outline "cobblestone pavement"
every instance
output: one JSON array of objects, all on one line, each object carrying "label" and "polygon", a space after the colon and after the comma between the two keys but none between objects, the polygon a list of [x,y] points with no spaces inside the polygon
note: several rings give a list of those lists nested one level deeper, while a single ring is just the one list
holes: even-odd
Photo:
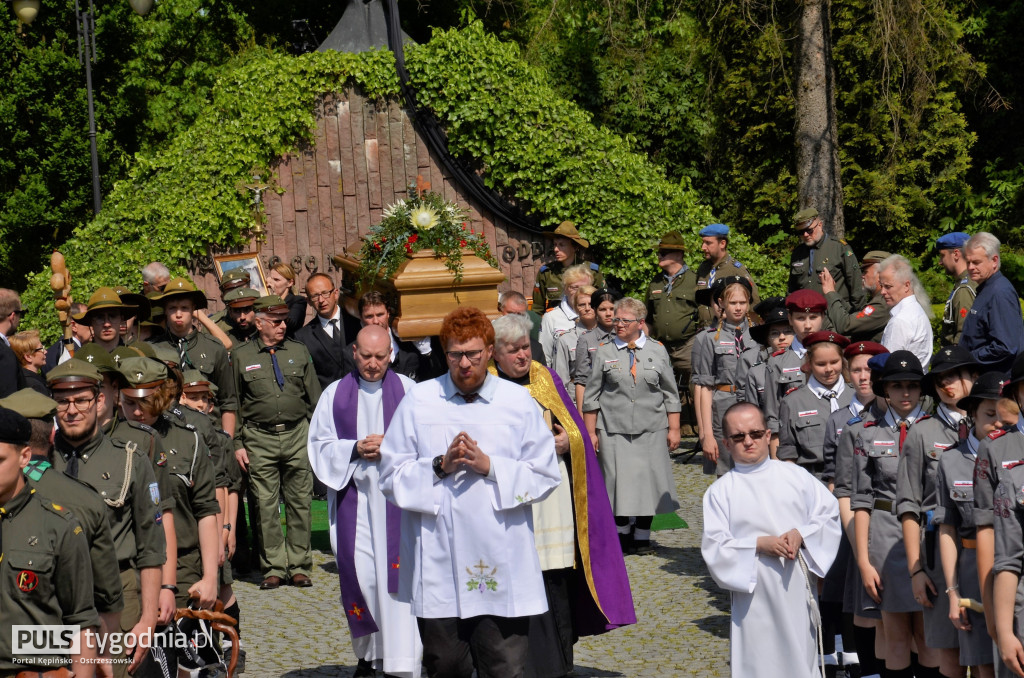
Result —
[{"label": "cobblestone pavement", "polygon": [[[728,676],[728,598],[714,585],[700,556],[701,498],[710,481],[697,463],[673,464],[681,507],[678,512],[690,528],[654,532],[657,552],[650,556],[630,556],[626,558],[639,623],[598,636],[581,639],[575,646],[575,671],[578,676],[664,677],[669,676]],[[235,589],[242,611],[243,647],[247,649],[246,675],[255,678],[282,676],[289,678],[352,676],[356,662],[341,609],[336,568],[331,555],[314,551],[314,587],[307,589],[284,587],[275,591],[259,591],[257,579],[236,582]]]}]

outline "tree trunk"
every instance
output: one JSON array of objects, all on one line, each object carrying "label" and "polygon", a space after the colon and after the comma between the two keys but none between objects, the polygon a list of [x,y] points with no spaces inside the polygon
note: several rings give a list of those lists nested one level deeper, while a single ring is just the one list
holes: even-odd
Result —
[{"label": "tree trunk", "polygon": [[835,78],[832,60],[830,33],[830,0],[803,0],[799,28],[800,39],[796,64],[796,124],[798,192],[800,208],[816,207],[826,231],[841,238],[845,231],[837,133],[835,101]]}]

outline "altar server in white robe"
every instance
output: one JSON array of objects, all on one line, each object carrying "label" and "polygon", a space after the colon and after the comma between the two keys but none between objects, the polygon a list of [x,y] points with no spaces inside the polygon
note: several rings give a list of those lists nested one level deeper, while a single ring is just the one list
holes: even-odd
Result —
[{"label": "altar server in white robe", "polygon": [[838,551],[841,533],[838,503],[824,485],[799,466],[769,458],[770,434],[762,412],[752,404],[742,403],[731,406],[723,418],[723,444],[729,448],[736,466],[711,485],[703,499],[704,527],[701,552],[716,583],[731,592],[731,675],[747,678],[786,676],[804,678],[821,675],[815,664],[817,652],[817,580],[827,573]]},{"label": "altar server in white robe", "polygon": [[351,633],[353,650],[359,661],[355,676],[372,676],[379,670],[389,676],[420,677],[422,649],[415,617],[408,602],[397,598],[398,550],[401,510],[388,503],[379,489],[380,442],[401,398],[416,382],[389,370],[391,341],[387,330],[372,324],[361,329],[352,347],[356,371],[326,387],[311,421],[308,442],[309,459],[314,472],[328,487],[328,512],[332,549],[337,553],[342,602]]},{"label": "altar server in white robe", "polygon": [[494,343],[494,328],[481,310],[463,306],[446,315],[439,334],[450,372],[412,388],[401,402],[381,445],[381,488],[388,499],[403,509],[399,597],[410,601],[419,623],[427,675],[454,678],[469,678],[475,669],[479,678],[522,675],[526,661],[528,617],[547,611],[547,600],[534,540],[531,504],[546,497],[560,482],[553,437],[527,389],[487,373]]}]

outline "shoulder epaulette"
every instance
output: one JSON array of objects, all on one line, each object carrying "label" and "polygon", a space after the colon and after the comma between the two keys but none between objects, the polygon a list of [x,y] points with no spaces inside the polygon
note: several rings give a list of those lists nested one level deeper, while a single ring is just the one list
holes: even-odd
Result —
[{"label": "shoulder epaulette", "polygon": [[865,429],[866,428],[868,428],[873,427],[878,425],[877,420],[870,420],[872,421],[868,421],[864,422]]},{"label": "shoulder epaulette", "polygon": [[847,427],[848,426],[853,425],[861,422],[864,419],[859,415],[857,415],[852,418],[846,422]]},{"label": "shoulder epaulette", "polygon": [[845,246],[848,245],[847,241],[843,238],[839,238],[838,240],[841,244]]},{"label": "shoulder epaulette", "polygon": [[542,264],[539,270],[541,273],[546,271],[549,270],[549,266],[546,264]]},{"label": "shoulder epaulette", "polygon": [[931,419],[933,417],[930,415],[926,414],[917,419],[915,423],[927,420],[927,419]]},{"label": "shoulder epaulette", "polygon": [[784,396],[788,395],[793,392],[799,390],[800,386],[794,386],[787,390],[783,395]]},{"label": "shoulder epaulette", "polygon": [[591,262],[590,263],[590,268],[595,271],[599,270],[599,266],[597,263]]},{"label": "shoulder epaulette", "polygon": [[130,420],[125,420],[129,426],[145,432],[155,436],[156,434],[155,430],[150,426],[146,424],[136,421]]},{"label": "shoulder epaulette", "polygon": [[781,355],[785,353],[787,349],[780,349],[772,353],[770,357],[776,357]]},{"label": "shoulder epaulette", "polygon": [[743,264],[737,260],[734,260],[733,263],[734,267],[738,268],[742,268],[743,266]]},{"label": "shoulder epaulette", "polygon": [[997,429],[987,435],[988,439],[993,440],[997,439],[1002,436],[1010,432],[1005,429]]},{"label": "shoulder epaulette", "polygon": [[[60,516],[67,520],[71,520],[73,517],[71,513],[61,505],[53,502],[47,499],[44,499],[40,502],[44,508],[50,512]],[[77,530],[81,531],[80,526]]]}]

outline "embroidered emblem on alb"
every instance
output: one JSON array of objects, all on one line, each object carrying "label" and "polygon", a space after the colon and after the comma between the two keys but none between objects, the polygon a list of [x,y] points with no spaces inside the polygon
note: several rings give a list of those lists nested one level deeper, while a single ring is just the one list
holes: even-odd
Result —
[{"label": "embroidered emblem on alb", "polygon": [[[486,590],[497,591],[497,581],[494,576],[497,571],[497,567],[492,567],[486,564],[480,559],[477,564],[471,568],[467,566],[466,570],[471,578],[466,582],[468,591],[477,590],[482,593]],[[476,574],[471,570],[477,570]],[[490,568],[490,572],[486,571]]]}]

